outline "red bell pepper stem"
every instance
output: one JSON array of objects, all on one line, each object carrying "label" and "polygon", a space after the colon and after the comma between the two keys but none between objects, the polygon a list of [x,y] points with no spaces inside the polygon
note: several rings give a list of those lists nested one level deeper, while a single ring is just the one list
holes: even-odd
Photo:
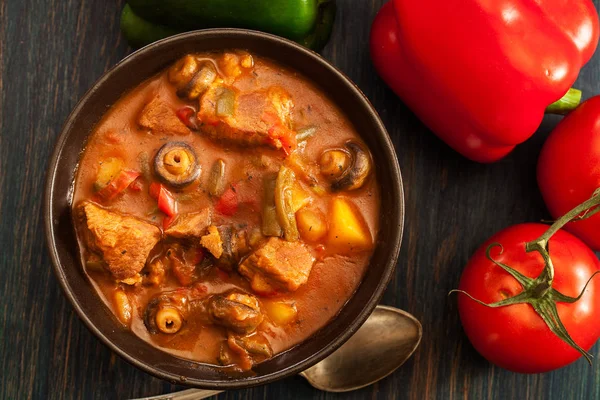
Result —
[{"label": "red bell pepper stem", "polygon": [[579,90],[574,88],[570,88],[567,92],[562,98],[555,102],[551,104],[547,107],[545,112],[548,114],[552,114],[565,115],[579,106],[582,96],[582,92]]}]

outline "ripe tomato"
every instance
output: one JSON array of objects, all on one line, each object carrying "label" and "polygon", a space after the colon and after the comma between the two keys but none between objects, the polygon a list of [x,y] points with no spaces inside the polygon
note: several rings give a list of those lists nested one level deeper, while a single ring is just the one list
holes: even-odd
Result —
[{"label": "ripe tomato", "polygon": [[[495,308],[490,308],[480,304],[463,294],[459,294],[458,307],[464,330],[477,351],[492,363],[509,370],[524,373],[541,373],[562,367],[579,358],[581,354],[553,333],[530,304],[518,304]],[[495,261],[509,266],[530,278],[537,278],[544,268],[544,261],[538,252],[525,253],[525,243],[539,238],[548,228],[547,224],[516,224],[498,233],[481,246],[469,261],[462,275],[459,288],[484,303],[493,303],[518,294],[523,291],[522,286],[507,272],[486,257],[486,250],[491,243],[500,243],[504,249],[496,246],[491,249],[490,255]],[[550,255],[553,261],[555,273],[553,288],[566,296],[577,297],[594,272],[600,269],[600,263],[593,252],[579,239],[565,231],[560,230],[549,239]],[[588,351],[600,336],[600,277],[594,277],[580,300],[570,304],[558,302],[557,308],[560,318],[573,340]]]},{"label": "ripe tomato", "polygon": [[[558,218],[589,198],[600,185],[600,95],[586,101],[559,123],[544,144],[538,163],[538,183],[547,207],[554,218]],[[573,233],[589,245],[593,250],[600,251],[600,213],[585,220],[575,221],[566,225],[565,229]]]}]

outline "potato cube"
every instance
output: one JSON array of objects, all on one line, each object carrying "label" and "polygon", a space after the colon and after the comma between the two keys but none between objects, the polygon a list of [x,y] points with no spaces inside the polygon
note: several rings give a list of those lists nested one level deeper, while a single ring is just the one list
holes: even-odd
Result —
[{"label": "potato cube", "polygon": [[327,232],[327,225],[323,215],[318,211],[314,211],[307,208],[303,208],[296,213],[296,218],[298,229],[303,240],[310,242],[316,242],[323,238]]},{"label": "potato cube", "polygon": [[373,242],[370,232],[360,212],[355,205],[345,198],[337,197],[332,200],[330,214],[330,226],[327,240],[330,245],[350,251],[366,250],[372,248]]},{"label": "potato cube", "polygon": [[297,315],[297,310],[295,304],[287,303],[279,301],[275,302],[264,302],[264,308],[267,314],[272,322],[279,326],[283,326],[288,324],[295,320]]},{"label": "potato cube", "polygon": [[124,166],[124,162],[119,158],[114,157],[110,157],[101,162],[98,168],[94,189],[98,191],[107,186],[113,179],[119,175]]}]

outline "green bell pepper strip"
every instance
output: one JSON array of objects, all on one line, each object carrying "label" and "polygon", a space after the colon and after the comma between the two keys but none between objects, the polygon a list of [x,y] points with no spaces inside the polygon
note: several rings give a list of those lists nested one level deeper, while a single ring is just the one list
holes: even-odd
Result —
[{"label": "green bell pepper strip", "polygon": [[329,40],[335,17],[336,7],[335,0],[167,0],[129,0],[122,13],[121,28],[125,36],[132,46],[137,47],[180,32],[197,29],[224,27],[242,28],[259,30],[288,38],[316,51],[320,51]]}]

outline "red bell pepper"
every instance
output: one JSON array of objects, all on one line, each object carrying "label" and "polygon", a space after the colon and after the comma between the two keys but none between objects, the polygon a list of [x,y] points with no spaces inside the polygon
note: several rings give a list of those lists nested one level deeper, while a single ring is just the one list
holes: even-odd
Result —
[{"label": "red bell pepper", "polygon": [[599,26],[597,13],[591,0],[550,0],[531,2],[516,0],[418,0],[391,0],[381,9],[372,26],[370,44],[372,60],[379,74],[424,123],[451,147],[466,157],[479,162],[494,162],[504,157],[518,144],[529,138],[539,126],[546,111],[564,114],[577,106],[582,93],[570,88],[577,78],[580,69],[591,57],[597,47]]},{"label": "red bell pepper", "polygon": [[172,223],[172,218],[176,216],[178,211],[177,202],[172,193],[161,184],[154,182],[149,186],[149,193],[151,197],[157,199],[158,209],[171,219],[164,225],[168,226],[171,221]]},{"label": "red bell pepper", "polygon": [[188,105],[177,110],[176,113],[177,117],[189,128],[195,131],[199,130],[199,126],[198,121],[196,115],[196,110]]},{"label": "red bell pepper", "polygon": [[237,194],[234,187],[232,186],[228,188],[218,200],[215,205],[215,211],[221,215],[230,216],[234,215],[238,209],[238,199]]},{"label": "red bell pepper", "polygon": [[122,170],[117,177],[111,180],[109,184],[99,191],[96,195],[100,200],[105,202],[113,200],[115,198],[134,182],[140,175],[140,173],[136,171],[126,170]]},{"label": "red bell pepper", "polygon": [[278,116],[270,112],[264,112],[261,117],[262,121],[270,125],[268,132],[268,134],[272,142],[275,147],[281,147],[281,149],[287,158],[297,146],[297,143],[294,132],[284,125]]}]

